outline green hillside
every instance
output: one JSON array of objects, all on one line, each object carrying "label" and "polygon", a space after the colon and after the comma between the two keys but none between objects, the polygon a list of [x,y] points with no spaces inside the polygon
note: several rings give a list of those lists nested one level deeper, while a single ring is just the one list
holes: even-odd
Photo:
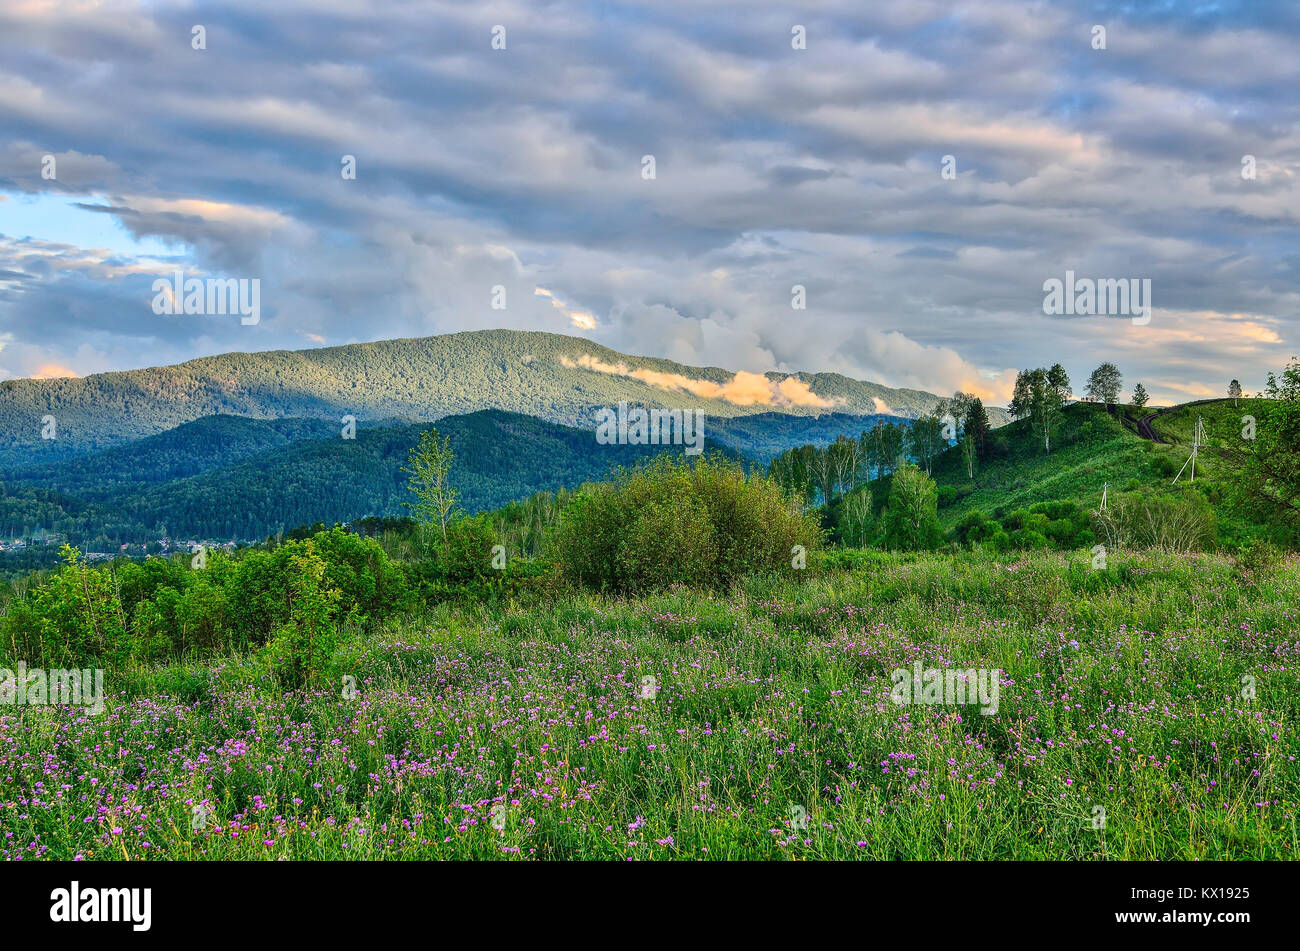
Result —
[{"label": "green hillside", "polygon": [[[1179,447],[1190,447],[1198,415],[1203,419],[1205,436],[1211,445],[1220,446],[1240,439],[1245,416],[1256,416],[1267,401],[1253,398],[1217,398],[1190,402],[1173,407],[1139,411],[1132,407],[1123,407],[1126,414],[1125,424],[1138,417],[1155,415],[1152,424],[1160,437]],[[1212,453],[1207,464],[1214,466]]]},{"label": "green hillside", "polygon": [[324,420],[295,418],[264,420],[222,414],[203,418],[128,444],[81,457],[16,467],[4,475],[9,486],[46,486],[89,499],[108,497],[130,487],[142,487],[194,476],[306,439],[323,439],[338,435],[342,427]]},{"label": "green hillside", "polygon": [[[88,551],[116,551],[119,544],[155,541],[165,534],[178,539],[253,540],[304,524],[406,514],[407,478],[401,470],[427,422],[357,428],[354,439],[342,439],[340,427],[309,420],[260,421],[218,416],[190,423],[165,434],[124,447],[19,473],[0,487],[0,537],[17,537],[37,528],[59,533]],[[660,447],[599,445],[590,431],[561,426],[528,416],[489,410],[439,420],[438,431],[449,438],[456,458],[451,478],[467,513],[496,508],[538,492],[605,478],[613,467],[628,465],[661,451]],[[227,461],[193,476],[184,475],[185,461],[203,458]],[[308,431],[317,438],[287,439]],[[720,449],[717,444],[706,440],[706,449]],[[333,434],[321,437],[321,425]]]},{"label": "green hillside", "polygon": [[[226,414],[268,419],[285,417],[383,419],[431,420],[491,408],[527,414],[565,425],[589,427],[595,409],[625,401],[651,406],[698,409],[717,419],[777,410],[803,416],[837,412],[857,415],[876,414],[881,400],[897,415],[910,418],[933,409],[937,396],[917,390],[895,389],[834,374],[794,374],[826,402],[823,406],[740,404],[671,387],[662,376],[648,382],[602,368],[625,368],[629,372],[672,375],[707,384],[726,384],[734,372],[714,367],[696,369],[666,360],[624,355],[580,338],[547,333],[493,330],[293,351],[225,354],[168,366],[71,378],[0,381],[0,469],[25,466],[131,442],[203,417]],[[58,438],[42,439],[42,417],[55,417]],[[777,384],[790,375],[769,372],[768,378]]]},{"label": "green hillside", "polygon": [[[1038,503],[1071,501],[1087,512],[1097,508],[1107,482],[1111,500],[1128,491],[1168,497],[1194,493],[1204,497],[1215,511],[1220,541],[1233,545],[1260,533],[1264,528],[1241,516],[1226,504],[1227,470],[1213,447],[1240,438],[1241,417],[1259,411],[1266,401],[1254,399],[1201,401],[1163,409],[1117,406],[1111,411],[1097,404],[1080,402],[1066,406],[1049,455],[1031,432],[1028,421],[1013,422],[993,432],[988,458],[977,463],[971,479],[958,447],[949,448],[934,461],[932,475],[939,488],[939,516],[942,527],[949,531],[974,510],[997,520]],[[1194,485],[1190,483],[1190,468],[1174,486],[1173,479],[1188,458],[1197,416],[1203,417],[1209,448],[1199,454]],[[889,477],[862,487],[872,492],[873,509],[879,514],[887,500]],[[1152,416],[1151,427],[1163,443],[1139,436],[1137,421]],[[838,500],[832,511],[833,520],[840,507]]]}]

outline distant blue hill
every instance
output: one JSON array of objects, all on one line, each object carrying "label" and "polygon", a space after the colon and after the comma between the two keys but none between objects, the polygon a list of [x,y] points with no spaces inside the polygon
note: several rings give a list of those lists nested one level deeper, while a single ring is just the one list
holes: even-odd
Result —
[{"label": "distant blue hill", "polygon": [[[429,422],[358,426],[352,439],[343,439],[341,426],[319,420],[258,420],[224,415],[201,419],[126,445],[62,461],[10,470],[0,491],[0,538],[25,535],[37,528],[63,533],[86,550],[113,552],[122,544],[152,541],[166,535],[176,539],[259,540],[280,530],[306,524],[409,514],[402,502],[411,500],[402,468]],[[607,478],[615,467],[632,465],[666,450],[659,446],[600,445],[593,431],[562,426],[524,415],[487,410],[438,420],[436,429],[450,440],[455,457],[451,478],[466,512],[489,510],[535,493]],[[709,439],[705,449],[740,455]]]}]

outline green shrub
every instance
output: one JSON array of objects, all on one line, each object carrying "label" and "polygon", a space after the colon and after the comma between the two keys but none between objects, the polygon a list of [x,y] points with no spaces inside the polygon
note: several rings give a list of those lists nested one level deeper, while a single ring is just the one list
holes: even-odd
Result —
[{"label": "green shrub", "polygon": [[1196,492],[1186,492],[1178,495],[1148,495],[1126,494],[1113,499],[1107,509],[1093,514],[1095,534],[1110,549],[1154,549],[1178,553],[1212,549],[1216,542],[1216,517],[1204,495]]},{"label": "green shrub", "polygon": [[717,547],[716,571],[719,583],[726,583],[749,574],[791,570],[792,550],[797,544],[809,548],[820,541],[820,529],[813,516],[801,517],[792,506],[792,502],[773,481],[765,478],[747,477],[739,466],[719,456],[704,461],[689,471],[692,490],[704,505]]},{"label": "green shrub", "polygon": [[1048,522],[1043,533],[1053,548],[1065,550],[1077,547],[1074,539],[1079,527],[1068,519],[1059,519]]},{"label": "green shrub", "polygon": [[1036,503],[1030,506],[1029,512],[1043,515],[1050,520],[1073,520],[1080,511],[1077,503],[1067,500],[1055,500]]},{"label": "green shrub", "polygon": [[680,500],[651,500],[628,526],[624,540],[617,552],[620,573],[632,589],[651,590],[677,583],[690,585],[709,575],[714,564],[719,558],[719,542],[707,506],[699,499],[687,497]]},{"label": "green shrub", "polygon": [[1174,461],[1168,455],[1162,454],[1153,457],[1150,461],[1151,468],[1156,475],[1162,477],[1171,477],[1177,472],[1177,466]]},{"label": "green shrub", "polygon": [[227,634],[231,624],[227,590],[213,575],[195,571],[192,578],[180,589],[168,586],[158,588],[150,600],[141,601],[131,615],[132,625],[143,659],[158,660],[191,652],[206,654],[221,652],[227,645]]},{"label": "green shrub", "polygon": [[1253,538],[1236,550],[1234,557],[1239,567],[1246,571],[1264,574],[1271,572],[1279,566],[1283,557],[1282,551],[1267,540],[1259,538]]},{"label": "green shrub", "polygon": [[322,585],[338,590],[345,610],[356,608],[360,618],[389,616],[410,605],[410,593],[402,566],[389,558],[377,540],[336,527],[316,534],[310,538],[316,553],[326,565]]},{"label": "green shrub", "polygon": [[63,563],[59,570],[25,597],[12,602],[4,619],[2,647],[13,651],[15,661],[21,659],[34,666],[72,666],[84,658],[93,657],[123,665],[141,652],[128,631],[115,588],[107,572],[89,567],[76,550],[64,544],[60,552]]},{"label": "green shrub", "polygon": [[1022,549],[1044,549],[1049,547],[1048,540],[1041,532],[1031,529],[1020,529],[1012,533],[1011,537],[1012,547]]},{"label": "green shrub", "polygon": [[1002,527],[998,522],[988,518],[978,510],[972,510],[963,515],[950,532],[950,539],[960,545],[973,546],[988,542],[997,533],[1002,531]]},{"label": "green shrub", "polygon": [[402,567],[391,560],[377,543],[337,528],[266,551],[245,551],[235,558],[219,551],[207,552],[203,568],[194,568],[189,558],[161,559],[90,567],[75,549],[64,546],[64,565],[22,595],[10,601],[0,623],[0,651],[37,666],[67,666],[92,661],[124,666],[192,655],[204,656],[260,647],[303,628],[301,565],[320,566],[319,589],[329,602],[329,624],[390,616],[410,603],[410,586]]},{"label": "green shrub", "polygon": [[799,544],[809,551],[820,544],[821,532],[813,516],[801,513],[775,482],[758,474],[746,476],[736,463],[719,456],[702,457],[692,464],[664,455],[641,467],[620,473],[612,482],[589,486],[573,498],[562,514],[550,548],[568,582],[601,590],[630,591],[661,587],[679,581],[712,587],[726,586],[746,574],[792,570],[792,549]]},{"label": "green shrub", "polygon": [[313,540],[308,539],[291,557],[293,575],[289,582],[291,594],[289,614],[285,621],[277,626],[265,649],[266,656],[276,674],[289,686],[302,686],[316,682],[329,666],[338,643],[339,624],[336,615],[336,607],[340,599],[340,590],[328,587],[325,579],[329,566],[317,553]]},{"label": "green shrub", "polygon": [[451,585],[465,586],[499,579],[501,570],[493,567],[493,548],[498,544],[496,534],[489,516],[484,513],[473,517],[459,519],[448,525],[446,541],[437,552],[437,561],[441,577]]}]

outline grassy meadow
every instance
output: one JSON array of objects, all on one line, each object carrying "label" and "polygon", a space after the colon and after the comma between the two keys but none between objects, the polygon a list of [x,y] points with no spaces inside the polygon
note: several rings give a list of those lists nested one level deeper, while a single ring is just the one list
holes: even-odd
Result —
[{"label": "grassy meadow", "polygon": [[[984,464],[969,478],[958,453],[945,453],[936,462],[933,475],[939,484],[953,486],[960,493],[953,504],[939,506],[940,522],[949,529],[973,509],[992,514],[1028,507],[1036,503],[1067,500],[1095,510],[1108,483],[1112,499],[1116,493],[1138,490],[1171,497],[1191,492],[1190,471],[1184,472],[1177,487],[1171,483],[1189,457],[1195,420],[1203,417],[1207,442],[1215,448],[1240,440],[1241,418],[1248,414],[1262,414],[1268,400],[1240,398],[1210,401],[1165,409],[1153,425],[1165,444],[1144,440],[1137,435],[1135,421],[1157,411],[1130,406],[1115,406],[1113,414],[1097,404],[1080,403],[1067,407],[1052,453],[1046,455],[1030,435],[1027,422],[1017,422],[995,431],[996,438],[1004,444],[1004,455]],[[1223,488],[1232,475],[1212,448],[1198,455],[1196,487],[1207,496],[1217,516],[1220,541],[1231,548],[1268,529],[1244,516],[1225,503]],[[883,504],[884,492],[877,491],[878,507]]]},{"label": "grassy meadow", "polygon": [[[1246,566],[1223,555],[1114,554],[1099,571],[1080,553],[862,553],[854,559],[818,556],[801,579],[752,577],[716,595],[680,587],[644,597],[571,594],[543,607],[448,605],[387,620],[376,632],[342,641],[334,660],[340,683],[289,690],[249,655],[108,670],[103,715],[72,707],[9,707],[0,712],[0,855],[8,860],[277,859],[1282,859],[1297,855],[1300,559]],[[922,665],[1001,670],[997,715],[969,706],[892,703],[890,672]]]}]

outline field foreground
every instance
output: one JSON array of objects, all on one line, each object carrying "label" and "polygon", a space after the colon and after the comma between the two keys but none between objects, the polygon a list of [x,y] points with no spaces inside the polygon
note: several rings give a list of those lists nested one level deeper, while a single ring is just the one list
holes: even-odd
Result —
[{"label": "field foreground", "polygon": [[[356,686],[285,693],[251,659],[105,674],[108,709],[97,717],[75,707],[0,707],[0,855],[7,859],[593,858],[598,859],[1279,859],[1297,856],[1300,560],[1249,571],[1220,556],[1113,555],[1101,571],[1080,554],[871,556],[853,569],[825,570],[803,584],[754,579],[724,598],[681,589],[635,601],[575,598],[544,610],[439,610],[344,647],[336,665]],[[921,667],[1000,670],[997,713],[970,704],[895,704],[891,672]]]}]

